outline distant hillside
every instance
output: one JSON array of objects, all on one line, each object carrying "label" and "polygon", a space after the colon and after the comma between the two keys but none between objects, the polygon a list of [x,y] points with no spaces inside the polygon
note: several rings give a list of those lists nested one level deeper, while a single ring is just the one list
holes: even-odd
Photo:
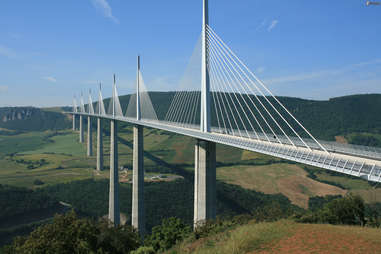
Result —
[{"label": "distant hillside", "polygon": [[[277,97],[289,110],[315,137],[325,140],[334,140],[335,136],[345,136],[354,133],[364,133],[381,134],[381,94],[367,94],[363,95],[354,95],[334,98],[324,101],[310,100],[288,97]],[[159,119],[163,119],[175,94],[174,92],[149,92],[152,102]],[[120,97],[122,108],[125,112],[130,96],[130,95]],[[109,103],[109,99],[105,99],[105,103],[106,109]]]},{"label": "distant hillside", "polygon": [[[367,94],[363,95],[354,95],[334,98],[324,101],[308,100],[289,97],[277,97],[292,113],[315,137],[325,140],[334,140],[336,136],[345,136],[349,142],[359,144],[381,146],[381,115],[379,112],[381,108],[381,94]],[[71,127],[70,119],[59,111],[71,109],[69,107],[61,108],[51,108],[43,109],[28,107],[23,107],[11,108],[0,108],[0,128],[16,130],[30,131],[52,129],[63,129]],[[152,102],[159,119],[164,119],[166,113],[175,94],[174,92],[149,92]],[[120,100],[123,111],[125,112],[131,95],[120,96]],[[104,102],[107,110],[110,99],[108,98]],[[211,120],[215,122],[216,118]]]},{"label": "distant hillside", "polygon": [[68,210],[56,200],[45,194],[24,188],[13,187],[0,184],[0,207],[2,208],[0,211],[0,246],[10,242],[13,237],[28,234],[35,228],[41,224],[47,223],[57,213],[63,213]]},{"label": "distant hillside", "polygon": [[71,126],[71,122],[67,115],[54,111],[31,107],[5,107],[0,109],[0,128],[11,130],[22,131],[42,131],[50,129],[51,130],[59,130],[68,128]]}]

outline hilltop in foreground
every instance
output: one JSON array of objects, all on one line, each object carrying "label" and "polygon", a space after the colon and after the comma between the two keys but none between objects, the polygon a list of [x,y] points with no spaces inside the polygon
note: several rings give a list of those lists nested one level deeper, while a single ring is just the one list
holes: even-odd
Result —
[{"label": "hilltop in foreground", "polygon": [[202,238],[193,242],[183,242],[167,253],[217,253],[221,254],[242,253],[249,253],[268,254],[272,253],[287,254],[304,254],[311,253],[328,254],[332,253],[343,254],[364,254],[381,253],[381,231],[378,229],[354,226],[337,226],[325,224],[301,224],[285,220],[275,222],[251,223],[206,238]]}]

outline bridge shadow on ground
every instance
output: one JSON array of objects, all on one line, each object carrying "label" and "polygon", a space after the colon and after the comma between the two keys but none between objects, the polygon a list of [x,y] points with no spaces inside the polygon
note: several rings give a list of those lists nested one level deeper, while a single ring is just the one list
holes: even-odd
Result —
[{"label": "bridge shadow on ground", "polygon": [[[192,172],[187,171],[187,170],[183,168],[186,166],[191,166],[193,165],[183,164],[171,164],[166,162],[158,157],[147,151],[144,151],[144,157],[145,157],[156,163],[156,165],[165,169],[169,169],[171,173],[179,175],[183,177],[187,180],[189,181],[193,181],[194,180],[194,176]],[[118,137],[118,142],[119,142],[124,145],[125,145],[131,149],[133,149],[133,143],[121,137]],[[110,136],[110,131],[106,130],[102,130],[106,136]]]},{"label": "bridge shadow on ground", "polygon": [[[172,182],[145,182],[144,186],[144,196],[146,220],[146,227],[149,233],[153,226],[159,225],[164,218],[175,217],[180,218],[189,225],[193,225],[194,187],[193,182],[185,179],[180,179]],[[45,187],[38,190],[39,192],[43,192],[57,199],[71,204],[75,210],[81,214],[96,218],[107,214],[108,210],[108,196],[109,184],[108,180],[98,180],[88,179],[68,183],[64,183]],[[253,215],[258,211],[267,206],[276,207],[280,207],[281,214],[287,214],[287,211],[295,209],[295,208],[286,197],[280,194],[265,194],[251,190],[244,189],[239,186],[228,184],[218,181],[217,184],[217,215],[220,217],[226,217],[243,214],[249,214]],[[128,218],[127,223],[130,223],[131,208],[132,184],[120,184],[120,211],[126,214]]]}]

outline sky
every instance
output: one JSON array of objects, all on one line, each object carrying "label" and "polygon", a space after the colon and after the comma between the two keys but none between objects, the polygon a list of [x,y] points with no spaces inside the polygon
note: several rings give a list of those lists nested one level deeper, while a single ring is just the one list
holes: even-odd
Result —
[{"label": "sky", "polygon": [[[63,1],[41,0],[0,0],[0,106],[36,106],[41,107],[71,105],[73,96],[98,90],[98,83],[102,81],[104,98],[111,95],[112,75],[116,74],[119,94],[134,93],[136,73],[136,55],[141,54],[142,71],[147,88],[152,91],[167,91],[176,89],[188,63],[201,31],[202,17],[202,0],[138,0],[67,0]],[[365,6],[365,0],[308,1],[304,0],[234,0],[210,0],[210,25],[250,69],[277,95],[323,100],[334,97],[360,93],[381,93],[381,6]]]}]

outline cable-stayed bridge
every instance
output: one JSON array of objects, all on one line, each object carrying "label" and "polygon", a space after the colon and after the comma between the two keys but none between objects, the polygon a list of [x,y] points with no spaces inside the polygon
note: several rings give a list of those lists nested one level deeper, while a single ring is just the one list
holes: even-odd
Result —
[{"label": "cable-stayed bridge", "polygon": [[186,72],[165,114],[158,115],[156,109],[161,105],[153,105],[143,79],[138,58],[136,93],[131,95],[126,110],[121,106],[114,76],[112,96],[106,108],[100,89],[97,102],[93,103],[91,92],[86,105],[82,94],[78,105],[75,97],[73,103],[73,129],[75,129],[75,115],[80,117],[80,142],[84,142],[83,117],[88,117],[88,155],[92,156],[91,119],[96,118],[98,122],[97,137],[97,170],[103,170],[102,120],[111,120],[110,177],[109,219],[119,225],[118,177],[117,122],[126,122],[134,125],[133,170],[133,199],[132,224],[144,235],[144,215],[143,192],[144,177],[143,156],[143,127],[155,128],[188,136],[197,139],[195,150],[195,202],[194,219],[195,225],[207,219],[215,219],[216,211],[215,201],[216,159],[215,143],[218,143],[285,159],[330,170],[376,182],[381,182],[381,149],[369,147],[349,145],[317,140],[294,115],[238,57],[208,24],[208,0],[203,0],[204,7],[202,32]]}]

